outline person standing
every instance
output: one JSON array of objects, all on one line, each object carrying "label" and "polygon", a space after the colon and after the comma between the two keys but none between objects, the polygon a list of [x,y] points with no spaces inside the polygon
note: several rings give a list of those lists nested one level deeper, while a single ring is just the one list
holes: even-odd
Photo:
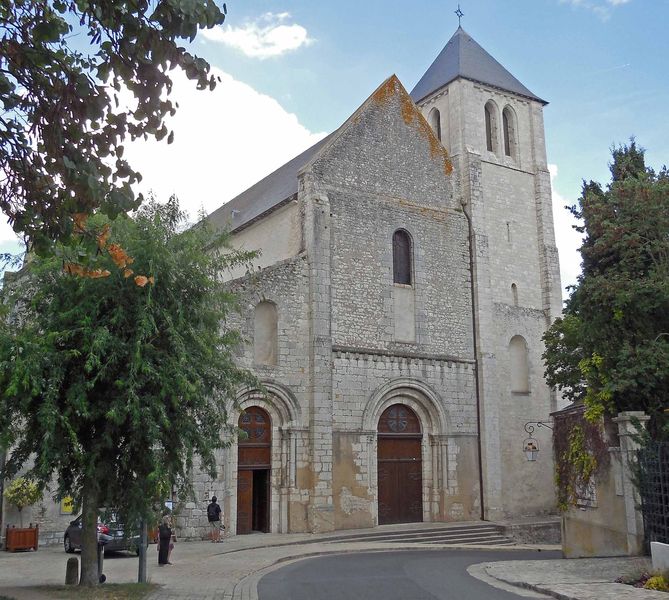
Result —
[{"label": "person standing", "polygon": [[171,526],[171,520],[169,514],[163,517],[161,525],[159,526],[158,541],[158,562],[159,566],[163,566],[167,564],[172,564],[170,561],[171,553],[174,546],[172,542],[173,534]]},{"label": "person standing", "polygon": [[207,515],[211,530],[211,539],[212,543],[220,542],[221,509],[217,501],[217,497],[213,496],[210,503],[207,508]]}]

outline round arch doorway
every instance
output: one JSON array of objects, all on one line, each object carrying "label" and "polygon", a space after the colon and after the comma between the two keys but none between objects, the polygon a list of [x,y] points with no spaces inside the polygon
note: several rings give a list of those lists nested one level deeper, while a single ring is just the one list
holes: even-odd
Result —
[{"label": "round arch doorway", "polygon": [[415,412],[404,404],[393,404],[381,414],[378,425],[378,503],[379,525],[385,524],[419,522],[423,521],[422,482],[422,456],[421,452],[422,434],[419,420]]},{"label": "round arch doorway", "polygon": [[270,532],[270,497],[271,453],[271,420],[267,412],[258,406],[252,406],[245,409],[239,418],[238,427],[247,434],[238,441],[237,508],[237,534],[246,534],[254,532]]}]

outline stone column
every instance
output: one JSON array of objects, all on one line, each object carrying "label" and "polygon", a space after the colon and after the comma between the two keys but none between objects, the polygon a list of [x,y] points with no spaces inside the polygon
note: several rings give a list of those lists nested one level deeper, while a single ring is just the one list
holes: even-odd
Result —
[{"label": "stone column", "polygon": [[309,434],[313,480],[308,518],[310,531],[316,533],[334,530],[332,435],[333,416],[332,391],[331,283],[330,278],[331,255],[330,240],[330,207],[327,195],[318,191],[309,172],[300,176],[300,194],[303,198],[304,222],[304,238],[309,268],[309,312],[310,322],[309,359]]},{"label": "stone column", "polygon": [[612,420],[617,423],[620,442],[622,474],[622,488],[624,501],[626,521],[628,554],[633,555],[643,554],[644,531],[642,513],[637,508],[640,504],[640,499],[636,488],[633,483],[630,462],[634,457],[640,445],[632,437],[638,433],[632,422],[634,418],[639,421],[644,428],[650,417],[642,411],[626,411],[620,413]]}]

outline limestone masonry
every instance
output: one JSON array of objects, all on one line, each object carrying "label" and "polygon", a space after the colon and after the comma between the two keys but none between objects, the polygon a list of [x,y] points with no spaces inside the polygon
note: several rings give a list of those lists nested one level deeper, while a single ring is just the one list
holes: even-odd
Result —
[{"label": "limestone masonry", "polygon": [[194,475],[199,503],[187,503],[178,520],[184,536],[206,536],[205,500],[215,493],[222,502],[228,531],[319,532],[397,522],[497,519],[544,514],[554,510],[551,448],[547,438],[536,462],[528,462],[523,452],[524,422],[548,419],[558,400],[542,378],[542,334],[562,307],[543,126],[543,101],[531,93],[460,28],[410,95],[394,75],[384,82],[338,130],[212,214],[212,223],[231,229],[235,246],[263,250],[254,273],[228,273],[231,287],[241,296],[243,309],[238,325],[249,342],[238,360],[261,378],[270,396],[252,390],[240,398],[243,408],[259,407],[231,417],[249,435],[221,455],[218,480]]}]

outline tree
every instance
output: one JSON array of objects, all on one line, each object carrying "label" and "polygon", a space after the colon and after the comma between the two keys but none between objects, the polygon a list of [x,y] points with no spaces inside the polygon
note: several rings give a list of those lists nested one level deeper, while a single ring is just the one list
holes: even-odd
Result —
[{"label": "tree", "polygon": [[584,183],[578,206],[571,207],[571,211],[583,224],[578,230],[586,235],[580,249],[583,269],[566,305],[562,318],[558,319],[544,336],[547,383],[561,389],[568,400],[585,402],[586,417],[593,421],[604,415],[626,410],[643,410],[651,415],[651,431],[659,432],[666,417],[664,410],[669,404],[669,172],[664,168],[658,173],[645,165],[644,152],[632,139],[630,144],[612,149],[611,180],[606,189],[594,182]]},{"label": "tree", "polygon": [[151,201],[134,219],[122,218],[112,223],[111,233],[133,256],[132,260],[116,243],[101,247],[101,260],[106,260],[107,276],[82,278],[71,275],[69,265],[53,255],[31,261],[20,278],[3,290],[13,318],[0,332],[0,447],[9,448],[4,477],[10,477],[27,465],[27,475],[44,487],[56,480],[55,497],[72,496],[82,502],[84,525],[81,583],[95,584],[96,510],[103,505],[118,509],[126,523],[150,516],[151,504],[166,484],[187,488],[196,455],[200,457],[201,468],[215,477],[215,452],[222,447],[221,434],[241,386],[256,385],[253,376],[235,365],[233,352],[241,340],[238,332],[226,325],[226,318],[235,307],[234,298],[221,281],[221,271],[253,257],[221,246],[224,238],[212,234],[205,223],[183,231],[184,218],[174,197],[165,207]]},{"label": "tree", "polygon": [[[23,235],[30,249],[42,254],[51,250],[55,239],[66,245],[76,240],[81,247],[81,219],[77,215],[105,214],[111,219],[139,206],[142,195],[135,196],[132,185],[142,177],[123,159],[125,139],[151,136],[171,142],[173,137],[164,120],[178,108],[168,97],[172,84],[168,71],[179,66],[199,89],[214,88],[216,81],[209,73],[209,64],[177,44],[181,38],[192,41],[200,28],[211,28],[225,21],[225,3],[220,10],[212,0],[18,0],[0,3],[0,157],[0,208],[9,218],[15,231]],[[119,100],[119,91],[127,90],[133,98],[129,106]],[[88,236],[90,247],[95,248],[95,233]]]}]

